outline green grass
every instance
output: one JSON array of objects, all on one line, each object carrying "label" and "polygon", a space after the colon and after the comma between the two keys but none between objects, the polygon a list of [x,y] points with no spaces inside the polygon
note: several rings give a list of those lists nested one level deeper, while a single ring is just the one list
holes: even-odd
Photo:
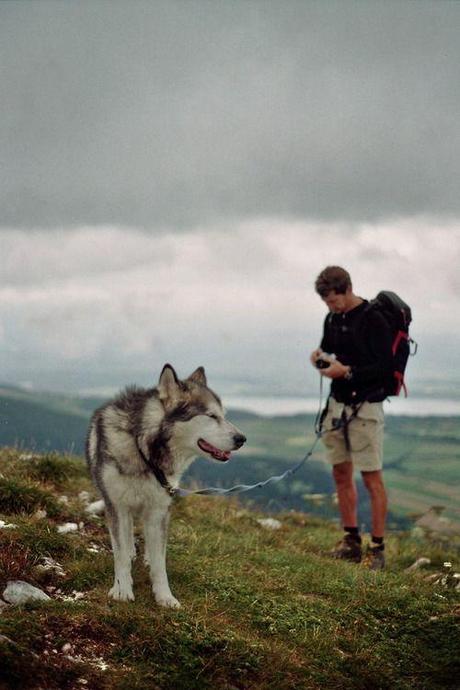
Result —
[{"label": "green grass", "polygon": [[25,482],[15,478],[6,478],[0,477],[0,513],[11,514],[25,513],[30,514],[39,509],[45,509],[50,516],[55,517],[62,512],[54,496],[47,491],[29,482]]},{"label": "green grass", "polygon": [[[91,488],[83,466],[77,459],[56,456],[22,460],[14,450],[0,452],[2,481],[22,488],[26,509],[18,510],[18,500],[5,502],[0,518],[17,525],[16,529],[0,530],[0,594],[9,579],[23,579],[42,588],[51,587],[52,602],[5,609],[0,616],[0,688],[61,690],[79,688],[129,690],[225,689],[283,690],[320,688],[422,690],[457,687],[460,604],[457,592],[428,583],[426,575],[443,569],[443,562],[449,560],[460,570],[459,545],[444,546],[398,533],[390,534],[387,547],[388,570],[375,574],[355,565],[331,560],[327,554],[340,534],[332,524],[305,513],[292,512],[280,515],[282,529],[269,532],[256,523],[261,514],[244,508],[236,500],[191,497],[174,503],[168,550],[168,570],[172,590],[184,606],[178,611],[160,609],[153,600],[147,571],[139,556],[134,567],[135,603],[114,603],[107,598],[112,576],[112,559],[104,521],[86,516],[77,498],[79,490]],[[57,502],[63,491],[69,498],[64,517],[85,523],[80,534],[57,534],[56,525],[63,516],[36,517],[32,508],[43,504],[44,496]],[[37,565],[44,554],[53,557],[65,568],[65,577],[39,573]],[[426,570],[410,574],[404,570],[419,556],[429,556],[433,564]],[[85,594],[78,602],[63,600],[76,590]],[[98,554],[87,551],[96,544]],[[37,504],[29,496],[41,496]]]}]

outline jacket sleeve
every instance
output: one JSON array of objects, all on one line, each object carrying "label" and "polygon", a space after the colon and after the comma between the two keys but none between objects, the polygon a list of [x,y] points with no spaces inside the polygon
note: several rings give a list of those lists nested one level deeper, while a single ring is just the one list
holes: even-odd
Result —
[{"label": "jacket sleeve", "polygon": [[361,337],[365,339],[366,362],[361,365],[352,367],[353,379],[357,384],[364,385],[383,380],[392,378],[393,372],[392,335],[390,329],[383,316],[376,311],[370,311],[369,316]]},{"label": "jacket sleeve", "polygon": [[333,347],[331,339],[330,318],[332,314],[328,313],[325,318],[323,328],[323,334],[321,342],[320,347],[324,352],[329,353],[333,353]]}]

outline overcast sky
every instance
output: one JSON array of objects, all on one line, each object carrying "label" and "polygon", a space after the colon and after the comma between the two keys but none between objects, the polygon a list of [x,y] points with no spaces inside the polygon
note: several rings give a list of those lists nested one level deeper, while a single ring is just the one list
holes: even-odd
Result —
[{"label": "overcast sky", "polygon": [[351,271],[357,293],[370,298],[380,289],[394,289],[414,307],[414,335],[420,342],[420,353],[411,365],[415,382],[439,374],[458,377],[451,366],[459,354],[460,240],[460,3],[445,1],[328,2],[197,0],[158,2],[0,2],[0,344],[4,365],[0,380],[71,389],[154,381],[164,361],[172,361],[183,375],[203,363],[214,381],[228,390],[242,390],[249,384],[260,389],[316,394],[316,381],[305,360],[318,341],[325,309],[311,286],[325,264],[340,263]]}]

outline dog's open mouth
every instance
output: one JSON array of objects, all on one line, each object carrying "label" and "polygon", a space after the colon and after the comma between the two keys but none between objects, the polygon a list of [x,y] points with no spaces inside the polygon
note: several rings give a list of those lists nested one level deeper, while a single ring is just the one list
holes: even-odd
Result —
[{"label": "dog's open mouth", "polygon": [[212,445],[203,439],[198,439],[198,445],[200,449],[209,454],[215,459],[225,462],[229,460],[231,453],[230,451],[224,451]]}]

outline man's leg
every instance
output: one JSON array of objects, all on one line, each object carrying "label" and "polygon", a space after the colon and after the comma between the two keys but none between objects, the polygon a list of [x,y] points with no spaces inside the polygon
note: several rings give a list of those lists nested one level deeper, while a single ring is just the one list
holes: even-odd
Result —
[{"label": "man's leg", "polygon": [[360,562],[362,554],[361,545],[361,538],[359,534],[357,512],[358,497],[353,475],[353,464],[342,429],[338,427],[337,420],[341,417],[343,410],[343,405],[339,404],[331,397],[329,401],[327,414],[323,424],[324,432],[322,439],[326,448],[327,458],[332,467],[332,472],[337,491],[338,501],[341,520],[345,533],[343,537],[336,545],[331,554],[334,558],[346,559],[355,562]]},{"label": "man's leg", "polygon": [[339,509],[341,516],[343,527],[358,527],[357,516],[357,503],[358,499],[356,485],[353,476],[353,465],[351,461],[346,461],[333,466],[333,477],[336,485],[338,498]]},{"label": "man's leg", "polygon": [[333,466],[333,475],[337,490],[339,509],[343,526],[345,533],[343,538],[337,544],[331,555],[335,558],[343,559],[359,563],[362,557],[361,542],[357,520],[357,491],[353,476],[353,465],[351,461],[344,461]]},{"label": "man's leg", "polygon": [[384,537],[385,523],[387,511],[387,496],[384,484],[381,470],[373,471],[362,471],[362,475],[363,481],[369,493],[371,504],[372,526],[372,536],[380,539]]},{"label": "man's leg", "polygon": [[372,570],[379,570],[385,567],[384,544],[384,533],[387,510],[387,497],[381,470],[363,471],[362,475],[364,483],[370,495],[372,522],[372,528],[371,543],[367,550],[364,560],[364,565]]}]

